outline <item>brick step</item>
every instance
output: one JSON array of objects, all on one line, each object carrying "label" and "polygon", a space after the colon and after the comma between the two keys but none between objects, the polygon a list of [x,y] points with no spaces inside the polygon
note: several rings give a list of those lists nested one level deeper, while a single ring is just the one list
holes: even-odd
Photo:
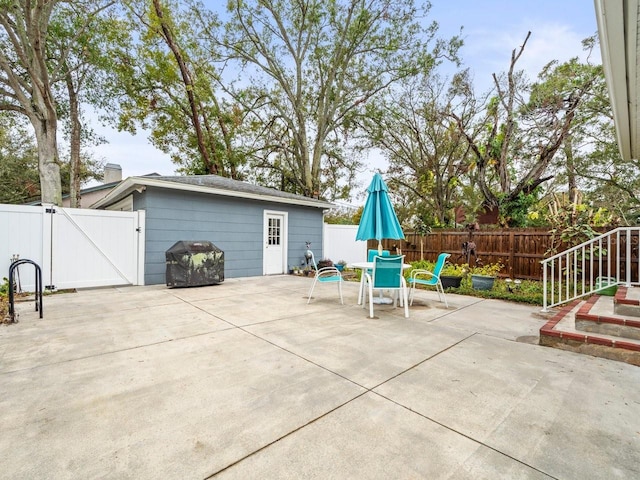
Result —
[{"label": "brick step", "polygon": [[614,308],[613,310],[615,314],[627,317],[640,317],[640,288],[619,286],[613,300],[614,302]]},{"label": "brick step", "polygon": [[[602,333],[596,333],[581,331],[576,328],[576,316],[580,310],[588,302],[576,300],[562,308],[540,329],[540,344],[584,354],[621,361],[635,365],[640,366],[640,340]],[[594,294],[589,301],[593,300],[594,304],[599,301],[600,296]],[[592,307],[588,307],[589,314],[596,312],[591,312]],[[607,299],[612,302],[611,296]],[[614,313],[609,313],[613,317]]]},{"label": "brick step", "polygon": [[614,312],[614,298],[607,296],[594,295],[582,304],[575,314],[575,326],[576,330],[592,333],[595,333],[630,339],[640,340],[640,318],[631,319]]}]

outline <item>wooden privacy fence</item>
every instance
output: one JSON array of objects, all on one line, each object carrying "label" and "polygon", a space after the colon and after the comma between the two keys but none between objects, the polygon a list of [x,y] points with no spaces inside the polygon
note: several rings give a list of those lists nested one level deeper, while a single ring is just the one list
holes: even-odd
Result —
[{"label": "wooden privacy fence", "polygon": [[[424,237],[412,232],[405,232],[406,240],[383,240],[383,247],[394,252],[399,248],[406,257],[407,262],[417,261],[421,259],[421,254],[424,260],[435,261],[440,252],[451,253],[450,262],[457,264],[469,263],[473,267],[479,258],[484,265],[500,262],[505,266],[501,274],[512,278],[531,279],[542,279],[542,270],[540,262],[545,258],[545,253],[551,245],[551,235],[547,229],[506,229],[502,230],[471,231],[467,230],[436,230]],[[475,251],[463,252],[463,246],[464,242],[474,242],[476,246]],[[376,249],[378,244],[376,240],[368,242],[368,248]]]}]

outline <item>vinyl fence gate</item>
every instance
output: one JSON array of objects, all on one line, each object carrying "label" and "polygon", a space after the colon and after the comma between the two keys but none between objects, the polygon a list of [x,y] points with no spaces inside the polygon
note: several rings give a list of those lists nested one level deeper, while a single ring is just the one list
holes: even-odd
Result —
[{"label": "vinyl fence gate", "polygon": [[[63,208],[49,205],[41,206],[21,206],[0,204],[0,276],[6,276],[13,259],[31,259],[42,268],[44,288],[55,289],[83,288],[121,285],[144,285],[145,211],[127,212]],[[35,286],[35,277],[32,269],[24,269],[19,280],[23,290],[32,291]]]}]

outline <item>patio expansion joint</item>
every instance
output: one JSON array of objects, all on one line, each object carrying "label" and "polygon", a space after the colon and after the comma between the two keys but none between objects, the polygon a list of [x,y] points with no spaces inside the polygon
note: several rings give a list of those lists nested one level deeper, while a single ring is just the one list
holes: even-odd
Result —
[{"label": "patio expansion joint", "polygon": [[495,447],[483,441],[477,439],[467,434],[426,415],[410,408],[389,398],[379,394],[383,398],[429,421],[442,427],[451,432],[461,436],[477,444],[495,452],[518,463],[544,475],[549,478],[555,480],[560,480],[559,478],[554,476],[549,473],[542,470]]},{"label": "patio expansion joint", "polygon": [[240,463],[246,459],[295,433],[325,417],[365,395],[369,393],[376,395],[401,407],[413,411],[405,406],[400,404],[395,401],[384,396],[373,390],[443,353],[447,351],[477,334],[473,333],[446,348],[431,355],[417,363],[390,377],[384,381],[370,388],[360,384],[307,358],[289,350],[245,329],[242,326],[237,328],[283,351],[299,358],[349,382],[365,390],[331,409],[288,432],[266,444],[205,477],[205,480],[209,480],[218,474]]},{"label": "patio expansion joint", "polygon": [[345,406],[370,392],[366,390],[352,398],[338,405],[318,416],[273,440],[261,446],[255,450],[225,466],[207,475],[203,480],[207,480],[211,479],[220,473],[240,463],[258,453],[266,449],[282,440],[316,422]]},{"label": "patio expansion joint", "polygon": [[59,361],[42,364],[26,368],[22,368],[0,372],[0,376],[8,374],[12,374],[20,372],[35,370],[52,366],[65,364],[73,362],[115,354],[123,352],[132,351],[144,348],[170,343],[176,341],[180,341],[230,330],[233,328],[227,329],[218,329],[199,333],[181,337],[177,337],[145,344],[137,345],[131,347],[107,351],[89,355],[67,359]]},{"label": "patio expansion joint", "polygon": [[[454,433],[462,436],[475,443],[491,450],[520,464],[540,473],[554,480],[559,480],[558,478],[544,471],[494,447],[469,435],[424,414],[378,392],[372,391],[372,393],[408,411],[440,426]],[[444,349],[432,355],[418,363],[393,376],[376,386],[372,388],[372,390],[409,371],[446,352],[469,339],[481,334],[475,332]]]}]

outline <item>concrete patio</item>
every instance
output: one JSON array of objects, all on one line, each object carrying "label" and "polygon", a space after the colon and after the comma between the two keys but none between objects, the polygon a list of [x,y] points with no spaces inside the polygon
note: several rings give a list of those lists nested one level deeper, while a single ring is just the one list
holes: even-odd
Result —
[{"label": "concrete patio", "polygon": [[340,306],[335,285],[318,285],[310,305],[305,304],[310,278],[281,276],[227,280],[218,286],[171,290],[163,286],[96,289],[45,297],[44,318],[40,320],[31,303],[18,304],[19,324],[0,327],[0,478],[221,479],[351,478],[374,479],[640,479],[640,368],[610,360],[580,355],[537,345],[538,330],[547,321],[536,307],[448,294],[449,308],[438,302],[436,292],[420,292],[407,320],[393,306],[376,306],[376,319],[356,304],[358,284],[345,284],[345,306]]}]

